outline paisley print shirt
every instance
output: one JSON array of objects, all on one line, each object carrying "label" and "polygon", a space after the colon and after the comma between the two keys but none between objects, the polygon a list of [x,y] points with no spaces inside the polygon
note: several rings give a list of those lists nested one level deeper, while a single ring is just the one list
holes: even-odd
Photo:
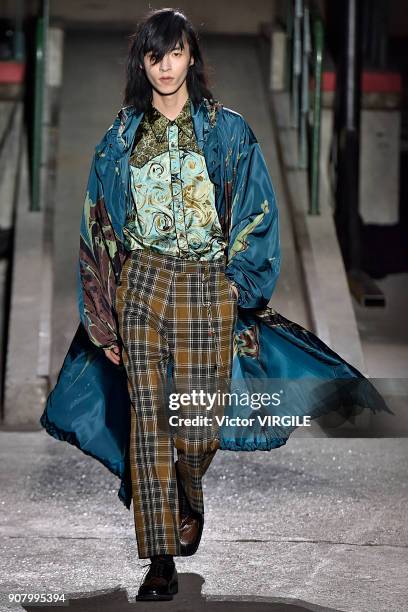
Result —
[{"label": "paisley print shirt", "polygon": [[128,215],[124,229],[125,246],[128,250],[148,248],[167,255],[192,260],[212,260],[225,256],[227,244],[223,235],[216,208],[214,186],[209,177],[204,156],[196,141],[190,107],[189,97],[175,120],[170,120],[153,106],[146,112],[136,133],[134,147],[129,161],[131,174],[131,185],[134,207],[132,213]]}]

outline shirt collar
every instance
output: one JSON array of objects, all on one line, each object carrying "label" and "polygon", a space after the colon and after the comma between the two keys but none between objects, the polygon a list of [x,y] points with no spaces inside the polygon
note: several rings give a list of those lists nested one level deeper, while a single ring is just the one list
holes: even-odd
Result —
[{"label": "shirt collar", "polygon": [[[164,139],[167,127],[172,121],[165,116],[157,109],[151,105],[147,113],[147,119],[150,126],[155,135],[156,139],[160,142]],[[187,137],[191,137],[193,132],[193,127],[190,104],[190,98],[188,97],[179,114],[173,122],[177,124],[178,128],[185,133]]]}]

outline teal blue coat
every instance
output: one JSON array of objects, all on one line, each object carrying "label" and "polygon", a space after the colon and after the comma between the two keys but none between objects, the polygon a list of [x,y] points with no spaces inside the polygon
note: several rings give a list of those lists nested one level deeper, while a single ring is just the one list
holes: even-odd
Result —
[{"label": "teal blue coat", "polygon": [[[217,213],[228,244],[226,275],[240,288],[234,338],[231,389],[241,398],[246,394],[274,393],[282,399],[279,405],[256,407],[234,400],[225,412],[228,417],[257,417],[250,426],[224,424],[219,430],[220,450],[269,450],[284,445],[299,421],[283,425],[264,418],[271,415],[314,418],[335,411],[348,418],[366,408],[373,412],[390,410],[368,379],[310,331],[289,320],[268,305],[278,279],[280,268],[279,215],[272,183],[260,146],[250,126],[240,114],[203,98],[200,104],[191,107],[196,139],[204,153],[210,177],[215,187]],[[78,269],[78,307],[80,323],[66,355],[56,384],[49,395],[40,422],[51,436],[70,443],[101,462],[121,480],[118,496],[129,509],[131,500],[129,460],[130,402],[124,365],[116,366],[107,359],[102,349],[120,343],[114,300],[115,291],[125,257],[123,230],[127,213],[132,205],[130,185],[129,157],[137,128],[143,115],[130,106],[122,108],[96,148],[90,171],[81,223]],[[167,376],[172,377],[171,363]]]}]

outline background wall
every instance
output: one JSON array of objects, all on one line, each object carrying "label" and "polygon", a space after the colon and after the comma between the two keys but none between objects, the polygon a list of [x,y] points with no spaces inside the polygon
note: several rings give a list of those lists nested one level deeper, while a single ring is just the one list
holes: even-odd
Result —
[{"label": "background wall", "polygon": [[[102,24],[109,24],[112,29],[131,29],[140,17],[150,8],[161,8],[166,6],[180,9],[190,18],[198,30],[208,32],[253,34],[257,32],[259,23],[272,21],[281,3],[280,0],[229,0],[221,2],[217,0],[208,0],[204,3],[191,1],[168,2],[164,1],[117,0],[113,2],[109,0],[51,0],[50,5],[50,14],[54,23],[62,23],[66,28],[73,27],[99,28]],[[15,1],[1,1],[0,5],[2,14],[13,18],[15,10]],[[36,10],[37,2],[30,0],[25,4],[26,14],[32,13]]]}]

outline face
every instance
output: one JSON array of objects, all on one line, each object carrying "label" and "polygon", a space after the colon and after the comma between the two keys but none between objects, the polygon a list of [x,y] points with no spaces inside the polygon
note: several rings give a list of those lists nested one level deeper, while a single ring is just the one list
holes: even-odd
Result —
[{"label": "face", "polygon": [[153,88],[157,90],[160,94],[167,95],[175,92],[179,89],[186,79],[189,66],[194,63],[194,58],[190,56],[189,44],[184,40],[184,49],[181,49],[179,44],[170,52],[165,55],[162,60],[154,64],[154,58],[152,58],[151,53],[144,55],[144,66],[147,77]]}]

